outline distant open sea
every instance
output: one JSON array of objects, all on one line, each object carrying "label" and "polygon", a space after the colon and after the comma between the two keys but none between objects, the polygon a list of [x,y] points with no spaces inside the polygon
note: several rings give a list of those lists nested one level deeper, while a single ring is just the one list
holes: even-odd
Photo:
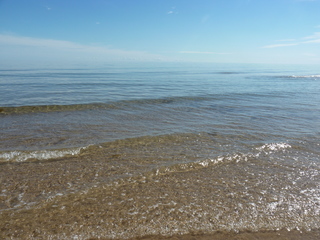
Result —
[{"label": "distant open sea", "polygon": [[253,239],[254,234],[271,233],[283,240],[291,232],[297,232],[296,236],[320,236],[320,66],[285,65],[182,63],[157,63],[133,64],[111,65],[101,67],[43,68],[0,68],[0,239],[121,239],[149,237],[153,239],[164,237],[201,236],[209,239],[246,233],[241,239]]}]

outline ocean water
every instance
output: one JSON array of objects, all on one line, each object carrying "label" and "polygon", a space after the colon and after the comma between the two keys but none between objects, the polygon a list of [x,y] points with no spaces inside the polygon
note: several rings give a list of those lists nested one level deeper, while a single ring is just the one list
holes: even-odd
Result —
[{"label": "ocean water", "polygon": [[120,65],[60,67],[34,68],[0,68],[0,238],[5,239],[124,239],[149,236],[178,236],[186,234],[202,234],[280,231],[312,232],[320,230],[320,71],[317,66],[285,65],[178,63],[149,63]]}]

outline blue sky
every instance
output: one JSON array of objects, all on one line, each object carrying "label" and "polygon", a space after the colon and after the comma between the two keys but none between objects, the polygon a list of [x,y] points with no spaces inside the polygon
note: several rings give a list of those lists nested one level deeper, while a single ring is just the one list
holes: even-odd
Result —
[{"label": "blue sky", "polygon": [[320,64],[320,0],[136,0],[0,0],[0,63],[20,64],[29,63],[99,63],[119,61],[179,61],[230,63],[291,63]]}]

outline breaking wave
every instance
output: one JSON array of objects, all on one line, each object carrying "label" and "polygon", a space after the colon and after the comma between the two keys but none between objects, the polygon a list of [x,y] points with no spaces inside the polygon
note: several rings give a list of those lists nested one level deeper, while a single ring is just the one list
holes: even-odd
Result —
[{"label": "breaking wave", "polygon": [[48,150],[28,151],[10,151],[0,152],[0,163],[3,162],[22,162],[36,160],[46,160],[59,158],[78,155],[85,149],[88,147],[79,147],[81,148],[63,149]]},{"label": "breaking wave", "polygon": [[292,78],[320,78],[320,75],[291,75],[293,76],[289,76]]}]

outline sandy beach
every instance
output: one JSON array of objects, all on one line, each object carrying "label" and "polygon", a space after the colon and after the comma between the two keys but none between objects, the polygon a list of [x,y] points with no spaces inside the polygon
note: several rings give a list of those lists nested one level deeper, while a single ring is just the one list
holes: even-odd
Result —
[{"label": "sandy beach", "polygon": [[[280,230],[282,231],[251,232],[231,233],[227,233],[219,232],[215,234],[198,234],[178,235],[169,237],[155,236],[148,236],[141,238],[134,238],[129,240],[313,240],[320,239],[320,231],[314,231],[302,232],[295,230],[290,231],[284,230]],[[93,238],[89,240],[98,240]],[[107,239],[101,239],[104,240],[109,240]]]}]

